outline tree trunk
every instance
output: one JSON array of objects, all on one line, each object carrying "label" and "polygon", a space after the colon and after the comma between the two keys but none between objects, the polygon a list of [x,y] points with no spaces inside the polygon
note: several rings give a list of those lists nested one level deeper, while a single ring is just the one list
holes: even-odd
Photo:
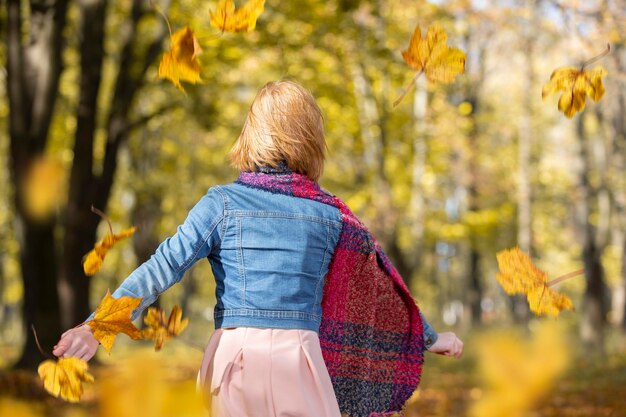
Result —
[{"label": "tree trunk", "polygon": [[601,351],[604,347],[604,333],[606,308],[605,303],[605,294],[604,271],[601,262],[602,249],[597,241],[596,229],[590,220],[592,202],[597,196],[597,192],[590,183],[591,157],[588,147],[594,138],[587,138],[584,123],[584,114],[579,114],[576,129],[580,149],[581,171],[579,177],[579,186],[581,198],[579,205],[579,219],[583,234],[583,259],[585,268],[586,284],[583,305],[583,314],[581,326],[581,337],[586,344]]},{"label": "tree trunk", "polygon": [[[104,25],[106,13],[107,0],[83,0],[79,2],[81,18],[80,74],[80,93],[77,111],[77,123],[74,147],[74,158],[70,178],[70,186],[66,213],[63,264],[60,285],[64,308],[64,328],[72,327],[89,317],[89,280],[84,273],[81,260],[84,255],[92,249],[96,236],[96,230],[100,220],[89,208],[94,202],[95,179],[93,172],[93,150],[96,127],[97,104],[100,85],[104,52]],[[105,207],[95,207],[104,211]]]},{"label": "tree trunk", "polygon": [[[518,216],[517,243],[520,248],[532,257],[533,253],[532,242],[532,202],[530,178],[530,164],[533,134],[533,103],[535,98],[533,92],[535,81],[533,60],[535,32],[533,25],[535,19],[536,1],[525,1],[525,5],[529,17],[524,26],[524,54],[526,61],[525,75],[523,80],[524,84],[523,102],[522,111],[518,128],[518,173],[517,212]],[[515,322],[524,323],[530,318],[530,311],[525,296],[517,296],[512,298],[512,311]]]},{"label": "tree trunk", "polygon": [[33,161],[45,151],[50,123],[58,91],[58,83],[62,68],[61,51],[62,35],[67,13],[67,0],[31,1],[27,40],[23,39],[22,3],[18,0],[7,0],[7,88],[10,112],[9,120],[10,142],[10,178],[15,187],[14,201],[16,212],[16,233],[20,246],[20,261],[24,286],[23,313],[23,324],[29,333],[16,367],[35,369],[42,358],[28,329],[32,324],[36,329],[43,349],[49,351],[60,335],[61,328],[57,287],[57,275],[56,250],[54,234],[56,223],[53,218],[35,220],[31,218],[21,200],[24,179]]},{"label": "tree trunk", "polygon": [[429,103],[428,102],[428,94],[426,82],[426,77],[421,77],[416,82],[413,100],[413,113],[414,137],[412,147],[413,154],[410,203],[408,208],[411,227],[411,235],[414,246],[411,251],[412,266],[419,269],[423,263],[425,249],[424,244],[426,201],[424,194],[423,179],[426,169],[428,150],[428,139],[427,116]]},{"label": "tree trunk", "polygon": [[136,44],[139,37],[137,30],[139,22],[145,13],[144,4],[141,0],[133,0],[131,14],[125,23],[125,34],[109,117],[106,125],[107,137],[101,175],[95,175],[93,157],[98,97],[104,53],[103,42],[107,0],[92,1],[84,0],[81,4],[83,43],[81,47],[81,95],[77,111],[78,115],[75,145],[75,158],[71,175],[63,259],[63,299],[69,306],[66,321],[71,325],[85,320],[90,312],[89,297],[89,280],[84,276],[81,259],[94,245],[100,219],[90,211],[90,205],[106,212],[118,165],[118,152],[130,133],[130,113],[134,98],[143,84],[145,74],[161,50],[161,46],[165,33],[163,27],[142,55]]},{"label": "tree trunk", "polygon": [[[468,297],[468,302],[470,306],[472,325],[479,325],[482,320],[482,308],[481,303],[483,295],[483,290],[480,275],[480,261],[481,255],[479,249],[479,237],[474,229],[470,226],[469,233],[469,265],[467,271]],[[469,145],[468,168],[469,183],[467,187],[468,212],[471,213],[480,211],[478,186],[479,178],[479,168],[477,159],[478,145],[478,134],[477,121],[475,117],[478,103],[477,96],[472,93],[468,99],[472,106],[472,116],[474,119],[471,130],[468,134]]]}]

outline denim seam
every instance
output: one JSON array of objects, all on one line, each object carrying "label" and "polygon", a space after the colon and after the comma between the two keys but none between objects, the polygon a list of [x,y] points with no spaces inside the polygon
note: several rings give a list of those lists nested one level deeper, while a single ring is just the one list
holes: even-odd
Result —
[{"label": "denim seam", "polygon": [[306,220],[319,223],[326,225],[336,225],[340,224],[340,222],[315,216],[294,213],[280,212],[273,212],[249,210],[232,210],[228,209],[225,211],[225,215],[229,215],[235,217],[256,217],[279,218],[299,219]]},{"label": "denim seam", "polygon": [[[215,190],[219,193],[222,199],[223,203],[223,217],[226,218],[226,214],[228,210],[229,205],[229,201],[228,197],[219,186],[214,186]],[[225,234],[225,233],[227,222],[223,220],[221,230],[220,240],[222,240]]]},{"label": "denim seam", "polygon": [[227,317],[252,317],[263,318],[286,319],[311,320],[318,321],[322,317],[311,313],[296,311],[266,310],[242,309],[225,309],[223,310],[216,310],[214,313],[214,317],[218,318]]},{"label": "denim seam", "polygon": [[326,262],[329,246],[329,241],[331,233],[331,227],[327,225],[326,241],[326,245],[324,253],[318,274],[318,281],[316,285],[315,296],[315,302],[318,303],[318,299],[319,289],[323,286],[321,285],[324,281],[324,276],[322,276],[322,271]]},{"label": "denim seam", "polygon": [[242,225],[240,219],[235,219],[236,229],[236,240],[237,266],[241,281],[242,279],[241,294],[242,302],[243,306],[246,306],[246,278],[244,265],[242,239]]}]

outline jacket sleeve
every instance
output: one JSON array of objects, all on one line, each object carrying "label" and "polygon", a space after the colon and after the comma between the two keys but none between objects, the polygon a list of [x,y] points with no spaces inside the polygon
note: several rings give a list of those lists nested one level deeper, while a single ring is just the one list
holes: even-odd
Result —
[{"label": "jacket sleeve", "polygon": [[438,338],[438,334],[433,327],[429,324],[424,315],[420,312],[423,324],[423,329],[424,341],[425,349],[430,349],[432,345],[436,342]]},{"label": "jacket sleeve", "polygon": [[[137,318],[145,308],[154,302],[160,294],[181,280],[185,272],[198,260],[205,257],[221,243],[220,230],[224,215],[224,199],[216,187],[212,187],[190,211],[184,223],[178,227],[176,233],[162,242],[150,259],[133,271],[112,294],[113,299],[128,296],[136,298],[143,297],[139,307],[135,309],[132,315],[133,320]],[[94,313],[87,320],[93,319]]]}]

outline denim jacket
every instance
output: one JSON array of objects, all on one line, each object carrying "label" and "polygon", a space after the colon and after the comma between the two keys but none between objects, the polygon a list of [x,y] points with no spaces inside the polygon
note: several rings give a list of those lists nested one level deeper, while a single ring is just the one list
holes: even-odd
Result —
[{"label": "denim jacket", "polygon": [[[321,303],[324,281],[341,229],[341,217],[337,208],[316,201],[266,192],[233,183],[211,188],[190,211],[187,218],[174,235],[163,241],[151,258],[130,274],[113,294],[116,299],[122,296],[143,297],[141,304],[133,313],[133,320],[164,291],[181,280],[186,270],[201,258],[208,258],[216,281],[215,328],[228,327],[261,327],[312,330],[318,332],[321,320]],[[424,319],[424,338],[427,349],[437,340],[437,333]]]}]

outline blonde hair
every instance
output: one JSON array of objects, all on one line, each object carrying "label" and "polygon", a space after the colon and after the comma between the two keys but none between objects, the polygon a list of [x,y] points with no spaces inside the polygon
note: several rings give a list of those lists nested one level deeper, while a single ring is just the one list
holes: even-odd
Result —
[{"label": "blonde hair", "polygon": [[229,154],[231,165],[242,171],[254,171],[260,167],[267,166],[278,168],[281,162],[285,162],[290,170],[303,174],[317,182],[323,171],[326,148],[322,113],[311,93],[294,81],[273,81],[263,86],[257,94],[250,108],[240,135]]}]

